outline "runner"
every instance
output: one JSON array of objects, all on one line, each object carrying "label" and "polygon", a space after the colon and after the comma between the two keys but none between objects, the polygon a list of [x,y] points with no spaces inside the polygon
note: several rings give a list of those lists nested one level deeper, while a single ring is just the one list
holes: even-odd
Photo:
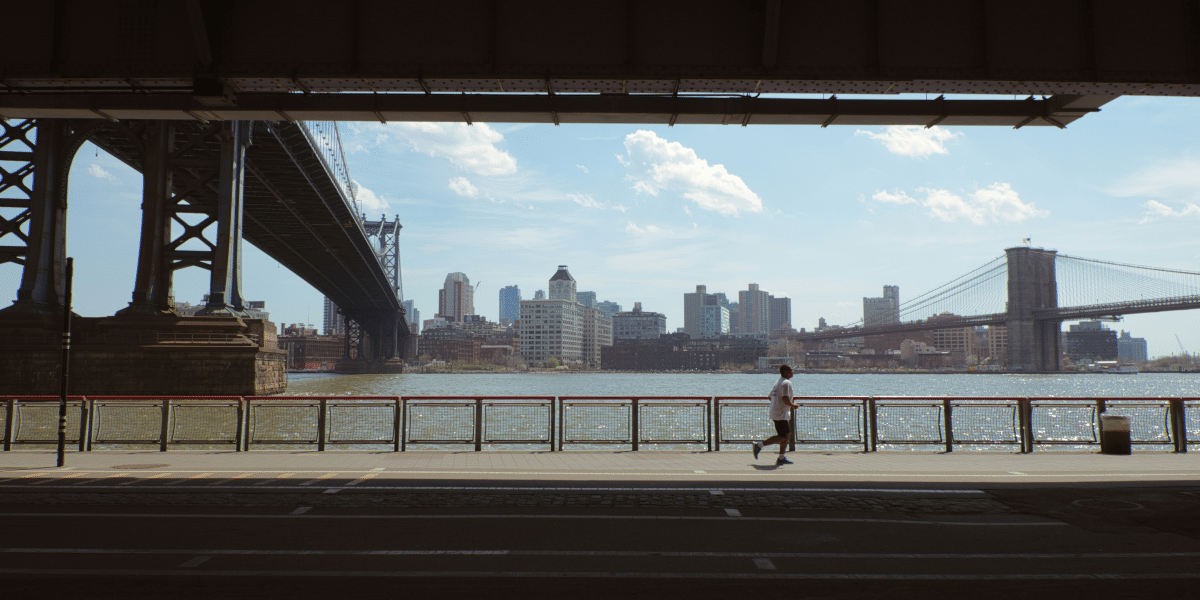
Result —
[{"label": "runner", "polygon": [[794,463],[785,457],[790,431],[790,420],[791,410],[797,406],[792,400],[794,396],[790,379],[793,374],[792,368],[786,364],[780,366],[780,377],[770,391],[770,410],[769,415],[775,426],[777,435],[769,438],[762,442],[753,442],[753,455],[756,460],[764,446],[779,443],[779,456],[775,463],[777,466]]}]

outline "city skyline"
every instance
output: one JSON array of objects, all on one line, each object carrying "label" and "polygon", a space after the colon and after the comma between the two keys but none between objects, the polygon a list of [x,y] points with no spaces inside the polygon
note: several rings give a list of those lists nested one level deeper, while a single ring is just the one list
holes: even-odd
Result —
[{"label": "city skyline", "polygon": [[[751,281],[779,297],[791,297],[791,326],[812,330],[822,316],[830,324],[850,324],[862,318],[863,298],[877,296],[882,285],[898,285],[912,298],[996,258],[1024,239],[1077,256],[1200,272],[1200,241],[1193,235],[1200,221],[1200,127],[1191,116],[1191,99],[1123,97],[1066,129],[856,127],[563,125],[395,123],[342,123],[342,138],[361,207],[370,219],[398,214],[404,229],[399,239],[405,294],[425,316],[438,312],[437,294],[448,272],[464,272],[477,283],[478,313],[497,321],[496,293],[507,284],[537,291],[557,264],[567,264],[598,300],[665,313],[669,332],[684,326],[682,295],[701,285],[733,297]],[[140,175],[87,144],[72,165],[67,254],[76,257],[75,311],[82,316],[108,316],[128,305],[134,281],[140,223]],[[276,323],[322,323],[323,296],[246,243],[242,297],[264,299]],[[1151,357],[1179,353],[1176,334],[1189,352],[1200,352],[1200,310],[1129,316],[1118,327],[1146,339]],[[176,273],[176,299],[200,298],[207,290],[207,272],[187,268]],[[0,267],[0,294],[14,300],[21,272],[14,264]]]}]

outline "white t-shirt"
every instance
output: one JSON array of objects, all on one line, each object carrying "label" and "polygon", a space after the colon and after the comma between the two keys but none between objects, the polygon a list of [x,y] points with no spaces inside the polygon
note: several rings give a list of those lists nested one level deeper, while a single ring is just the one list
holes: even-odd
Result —
[{"label": "white t-shirt", "polygon": [[791,408],[781,400],[784,395],[790,399],[794,399],[791,381],[781,376],[770,391],[770,400],[771,402],[769,415],[771,420],[790,420]]}]

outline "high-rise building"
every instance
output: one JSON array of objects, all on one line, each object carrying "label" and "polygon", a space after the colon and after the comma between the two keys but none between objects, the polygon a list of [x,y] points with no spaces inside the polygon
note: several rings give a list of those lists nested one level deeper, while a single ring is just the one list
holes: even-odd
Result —
[{"label": "high-rise building", "polygon": [[716,305],[700,306],[700,323],[699,330],[697,335],[691,335],[692,339],[701,338],[718,338],[730,333],[730,311],[724,306]]},{"label": "high-rise building", "polygon": [[520,318],[520,308],[519,303],[521,299],[521,295],[519,287],[515,285],[511,285],[503,287],[499,291],[499,322],[505,325],[510,325]]},{"label": "high-rise building", "polygon": [[882,298],[863,298],[863,318],[864,326],[891,324],[899,323],[899,286],[890,286],[884,285]]},{"label": "high-rise building", "polygon": [[338,308],[327,296],[324,299],[323,324],[322,330],[325,335],[344,335],[344,322],[339,313]]},{"label": "high-rise building", "polygon": [[[949,351],[953,365],[963,365],[968,364],[970,356],[975,356],[977,361],[979,350],[975,344],[975,327],[955,327],[951,328],[932,330],[927,335],[931,345],[940,351]],[[940,320],[959,320],[958,316],[948,312],[944,312],[929,318],[930,321],[936,322]]]},{"label": "high-rise building", "polygon": [[990,357],[990,363],[1003,366],[1007,364],[1008,340],[1008,330],[1006,325],[992,325],[988,327],[988,349]]},{"label": "high-rise building", "polygon": [[473,301],[474,287],[470,285],[470,280],[463,272],[449,273],[445,281],[443,289],[439,291],[439,308],[438,315],[450,322],[462,322],[464,316],[475,314]]},{"label": "high-rise building", "polygon": [[739,335],[746,336],[764,336],[770,333],[770,307],[769,294],[765,291],[760,290],[758,284],[750,283],[747,290],[739,291],[740,328]]},{"label": "high-rise building", "polygon": [[[725,308],[725,313],[732,318],[738,303],[731,304],[724,293],[708,293],[705,285],[697,285],[695,293],[684,293],[684,325],[681,331],[693,338],[710,337],[714,335],[722,335],[730,333],[730,326],[726,326],[721,333],[714,333],[710,327],[706,331],[704,323],[711,322],[712,315],[717,314],[721,311],[710,311],[707,307],[719,306]],[[709,321],[705,321],[705,313],[710,314]]]},{"label": "high-rise building", "polygon": [[1127,362],[1146,362],[1148,359],[1147,344],[1145,338],[1132,338],[1129,332],[1122,330],[1117,340],[1118,354],[1118,359]]},{"label": "high-rise building", "polygon": [[641,339],[655,339],[666,333],[666,316],[660,313],[643,311],[640,302],[635,302],[633,310],[629,312],[621,312],[614,315],[612,319],[613,323],[612,327],[614,340]]},{"label": "high-rise building", "polygon": [[578,302],[586,308],[597,308],[597,294],[593,291],[583,291],[581,292],[577,292],[576,297]]},{"label": "high-rise building", "polygon": [[409,326],[410,334],[413,336],[419,335],[421,326],[420,311],[416,308],[413,300],[405,300],[403,304],[405,311],[405,318]]},{"label": "high-rise building", "polygon": [[536,290],[535,293],[534,298],[535,300],[539,300],[546,299],[546,294],[544,290]]},{"label": "high-rise building", "polygon": [[610,301],[597,302],[597,308],[601,310],[606,317],[610,318],[617,313],[622,311],[621,305]]},{"label": "high-rise building", "polygon": [[778,298],[769,295],[770,310],[769,331],[772,333],[791,329],[791,299],[786,297]]},{"label": "high-rise building", "polygon": [[553,275],[549,281],[549,299],[554,300],[567,300],[571,302],[577,302],[576,283],[575,279],[570,275],[566,265],[559,265],[557,272]]},{"label": "high-rise building", "polygon": [[520,321],[519,330],[521,357],[529,363],[545,364],[552,357],[561,363],[584,363],[599,369],[601,353],[598,348],[612,344],[611,322],[599,308],[587,308],[577,302],[576,281],[562,264],[549,281],[550,298],[546,298],[535,295],[535,300],[520,300]]}]

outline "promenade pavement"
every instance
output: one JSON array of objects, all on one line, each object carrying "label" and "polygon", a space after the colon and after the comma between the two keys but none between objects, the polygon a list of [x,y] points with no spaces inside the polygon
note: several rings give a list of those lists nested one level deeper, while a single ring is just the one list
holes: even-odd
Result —
[{"label": "promenade pavement", "polygon": [[877,452],[793,452],[794,464],[776,468],[769,448],[755,461],[746,447],[712,452],[569,452],[151,451],[69,452],[65,468],[55,468],[53,452],[26,450],[0,453],[0,587],[4,598],[301,598],[318,597],[417,598],[453,595],[475,598],[719,598],[784,594],[790,598],[849,599],[1189,598],[1200,588],[1200,454],[1137,451],[1129,457],[1080,452]]}]

